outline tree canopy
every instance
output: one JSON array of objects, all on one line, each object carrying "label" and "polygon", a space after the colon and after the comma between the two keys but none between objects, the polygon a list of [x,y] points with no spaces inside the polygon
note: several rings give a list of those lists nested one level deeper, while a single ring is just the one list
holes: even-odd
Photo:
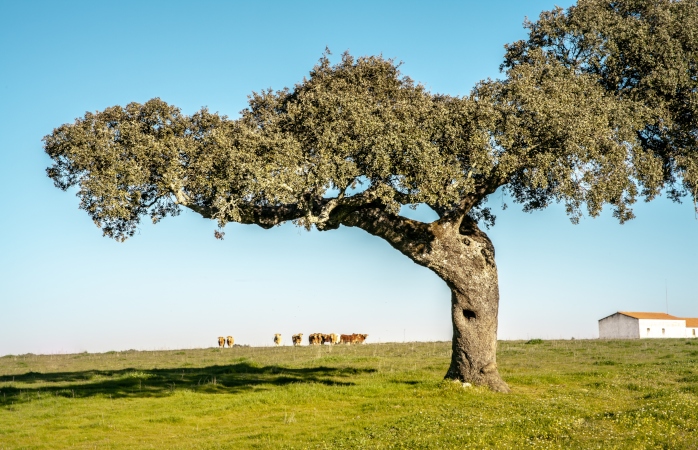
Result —
[{"label": "tree canopy", "polygon": [[527,210],[543,208],[554,201],[564,202],[574,221],[585,210],[594,217],[608,203],[621,222],[633,217],[631,206],[639,195],[651,200],[665,188],[674,200],[689,194],[695,199],[698,182],[697,131],[698,7],[693,1],[622,1],[585,0],[567,10],[545,11],[537,22],[527,23],[530,39],[507,45],[503,80],[484,80],[463,97],[432,93],[399,72],[399,64],[379,56],[354,58],[346,52],[334,66],[327,52],[304,80],[291,88],[253,93],[239,118],[233,119],[203,109],[190,116],[158,99],[105,109],[60,127],[45,138],[45,149],[56,163],[47,172],[60,188],[78,185],[81,205],[108,236],[122,240],[133,234],[141,216],[148,215],[155,222],[185,206],[220,222],[256,223],[268,227],[287,220],[324,230],[338,227],[331,211],[379,202],[388,212],[396,213],[401,205],[426,203],[443,218],[469,214],[476,218],[492,218],[482,200],[501,186]]},{"label": "tree canopy", "polygon": [[[579,77],[589,78],[603,91],[604,95],[620,105],[633,120],[628,124],[633,135],[624,142],[628,158],[620,165],[631,169],[627,175],[626,204],[634,199],[637,189],[649,201],[665,189],[671,199],[678,200],[689,195],[695,204],[698,194],[698,35],[698,2],[687,0],[625,0],[621,1],[583,0],[566,11],[560,8],[542,13],[538,22],[526,22],[530,39],[508,45],[504,69],[534,65],[541,60],[566,68]],[[621,220],[632,217],[631,211],[623,207],[619,211]],[[594,201],[590,212],[596,211],[598,202]]]}]

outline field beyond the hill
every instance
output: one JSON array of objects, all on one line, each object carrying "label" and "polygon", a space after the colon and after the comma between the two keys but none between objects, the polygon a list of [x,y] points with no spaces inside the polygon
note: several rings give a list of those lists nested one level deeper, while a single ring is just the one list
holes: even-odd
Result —
[{"label": "field beyond the hill", "polygon": [[245,347],[163,351],[128,351],[97,354],[41,355],[9,355],[0,358],[0,449],[29,448],[260,448],[264,449],[499,448],[637,448],[698,449],[698,339],[619,341],[500,341],[497,361],[502,375],[513,391],[506,395],[442,380],[450,360],[450,342],[368,344],[347,346],[257,348]]}]

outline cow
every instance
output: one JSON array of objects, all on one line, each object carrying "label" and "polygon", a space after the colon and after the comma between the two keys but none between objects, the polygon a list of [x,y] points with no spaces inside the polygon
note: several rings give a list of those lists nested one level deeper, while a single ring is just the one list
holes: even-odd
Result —
[{"label": "cow", "polygon": [[313,333],[309,335],[309,344],[312,345],[321,345],[322,343],[322,333]]},{"label": "cow", "polygon": [[277,346],[281,345],[282,341],[282,339],[281,334],[275,334],[274,337],[274,342]]},{"label": "cow", "polygon": [[333,333],[331,334],[332,340],[332,344],[339,344],[340,342],[340,335],[338,334]]},{"label": "cow", "polygon": [[321,343],[324,345],[326,343],[332,344],[332,335],[328,334],[320,334],[321,339]]},{"label": "cow", "polygon": [[231,336],[227,336],[226,341],[228,347],[233,347],[234,343],[234,338]]},{"label": "cow", "polygon": [[350,335],[343,335],[345,334],[340,335],[340,343],[351,344],[360,344],[364,342],[368,335],[366,334],[358,334],[354,333]]},{"label": "cow", "polygon": [[218,344],[220,348],[223,348],[225,345],[225,338],[223,337],[218,337]]},{"label": "cow", "polygon": [[355,334],[351,335],[354,336],[354,342],[358,344],[362,344],[365,340],[367,338],[368,334]]},{"label": "cow", "polygon": [[298,346],[301,345],[302,339],[303,334],[301,333],[297,334],[292,336],[292,342],[294,346]]}]

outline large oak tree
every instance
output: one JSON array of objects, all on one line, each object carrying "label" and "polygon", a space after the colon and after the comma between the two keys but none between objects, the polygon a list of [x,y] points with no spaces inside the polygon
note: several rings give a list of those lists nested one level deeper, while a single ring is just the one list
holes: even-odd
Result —
[{"label": "large oak tree", "polygon": [[[106,235],[121,241],[133,235],[141,218],[148,215],[155,222],[186,207],[219,223],[218,238],[227,222],[254,224],[267,228],[289,221],[325,232],[343,226],[360,228],[382,239],[416,263],[432,270],[447,283],[452,293],[453,353],[446,377],[488,386],[499,391],[509,390],[496,369],[496,338],[499,295],[494,246],[478,225],[495,220],[485,203],[489,195],[502,188],[527,211],[543,208],[553,202],[563,202],[574,222],[584,212],[596,217],[607,204],[621,223],[633,217],[632,205],[639,196],[649,200],[664,191],[675,200],[689,195],[695,203],[698,184],[698,2],[683,0],[580,0],[578,6],[543,13],[536,23],[526,23],[530,38],[507,46],[502,79],[482,81],[465,97],[431,93],[402,74],[394,61],[375,56],[355,58],[346,53],[333,65],[326,53],[305,79],[291,88],[253,93],[239,118],[231,119],[203,109],[189,117],[159,99],[104,109],[57,128],[44,139],[46,151],[54,161],[47,173],[61,190],[76,186],[82,207]],[[401,217],[400,206],[426,204],[439,215],[432,224]]]}]

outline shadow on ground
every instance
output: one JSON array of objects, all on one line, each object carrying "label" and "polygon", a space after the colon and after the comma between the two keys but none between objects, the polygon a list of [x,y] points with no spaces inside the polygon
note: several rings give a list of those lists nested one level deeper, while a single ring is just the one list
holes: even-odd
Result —
[{"label": "shadow on ground", "polygon": [[216,365],[202,368],[142,369],[129,368],[116,370],[94,370],[75,372],[43,373],[32,372],[16,375],[0,376],[0,382],[17,384],[22,383],[21,387],[14,385],[0,387],[0,405],[6,405],[33,400],[46,395],[80,398],[99,396],[114,398],[129,398],[162,397],[170,395],[178,389],[187,389],[205,393],[232,394],[257,389],[269,389],[294,383],[316,383],[334,386],[349,386],[355,384],[347,379],[360,373],[375,372],[375,369],[339,368],[326,367],[300,368],[289,368],[277,365],[261,367],[245,362],[220,366]]}]

